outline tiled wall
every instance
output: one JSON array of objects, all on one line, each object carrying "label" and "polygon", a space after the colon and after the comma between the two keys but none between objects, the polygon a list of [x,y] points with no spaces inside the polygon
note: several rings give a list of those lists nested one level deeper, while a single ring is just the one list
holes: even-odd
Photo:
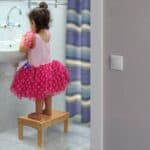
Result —
[{"label": "tiled wall", "polygon": [[21,24],[21,28],[15,27],[17,28],[12,28],[10,27],[5,29],[1,28],[0,29],[0,35],[3,35],[1,36],[0,36],[0,40],[5,40],[12,39],[20,37],[22,33],[23,33],[27,30],[28,26],[28,21],[26,16],[27,16],[28,9],[27,8],[27,1],[13,1],[15,2],[11,1],[7,1],[4,0],[0,1],[0,24],[5,24],[6,22],[7,15],[11,7],[16,6],[22,10],[22,15],[19,15],[19,13],[17,9],[13,10],[11,14],[10,15],[10,22],[13,22]]},{"label": "tiled wall", "polygon": [[[0,118],[0,131],[4,130],[9,128],[16,127],[16,117],[24,114],[29,113],[34,110],[34,104],[33,102],[24,100],[20,101],[9,91],[9,87],[13,77],[15,70],[12,64],[0,64],[0,111],[1,109]],[[15,22],[17,22],[21,24],[21,28],[15,28],[1,29],[0,27],[0,41],[3,40],[9,40],[20,37],[23,33],[29,29],[28,21],[27,16],[28,9],[27,8],[27,1],[22,0],[15,1],[11,0],[9,1],[1,0],[0,3],[0,25],[2,22],[2,24],[6,22],[6,17],[8,12],[11,7],[16,6],[22,9],[23,13],[23,15],[19,15],[17,10],[14,10],[11,15],[10,19]],[[60,6],[56,8],[54,6],[50,6],[50,9],[53,17],[53,21],[51,27],[52,38],[51,47],[51,52],[52,58],[57,59],[58,59],[62,62],[64,62],[65,48],[65,33],[66,11],[66,7],[64,6]],[[53,102],[55,108],[58,109],[64,110],[64,105],[65,103],[64,98],[64,94],[61,94],[61,95],[54,97],[54,104]]]}]

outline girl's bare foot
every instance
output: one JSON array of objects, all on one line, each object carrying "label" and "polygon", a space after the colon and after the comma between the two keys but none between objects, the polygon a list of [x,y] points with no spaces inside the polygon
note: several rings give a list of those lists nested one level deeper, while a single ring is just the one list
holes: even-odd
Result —
[{"label": "girl's bare foot", "polygon": [[36,113],[32,113],[27,116],[32,119],[39,120],[39,121],[42,120],[42,114],[38,113],[34,112]]}]

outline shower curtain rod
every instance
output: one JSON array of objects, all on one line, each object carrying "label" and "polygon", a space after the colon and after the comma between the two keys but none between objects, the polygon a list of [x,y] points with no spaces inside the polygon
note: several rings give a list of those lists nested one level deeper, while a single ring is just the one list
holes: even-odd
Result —
[{"label": "shower curtain rod", "polygon": [[[54,2],[47,2],[48,5],[67,5],[67,2],[58,2],[52,1]],[[38,2],[30,2],[30,5],[38,5],[40,3]]]}]

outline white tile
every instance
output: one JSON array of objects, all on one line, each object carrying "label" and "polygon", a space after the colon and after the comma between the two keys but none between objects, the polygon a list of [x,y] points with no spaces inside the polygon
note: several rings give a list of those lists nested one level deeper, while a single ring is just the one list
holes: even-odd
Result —
[{"label": "white tile", "polygon": [[[90,148],[90,129],[86,126],[83,125],[70,123],[70,130],[68,134],[66,134],[63,132],[63,128],[62,124],[52,126],[52,127],[47,129],[44,134],[45,140],[45,148],[44,146],[43,150],[89,150]],[[7,150],[17,150],[15,149],[24,150],[29,150],[27,149],[34,150],[38,150],[36,141],[37,135],[37,131],[34,129],[27,127],[25,127],[24,130],[24,139],[23,141],[19,141],[17,135],[17,129],[14,129],[3,132],[0,133],[0,150],[6,150],[6,146],[7,146]]]}]

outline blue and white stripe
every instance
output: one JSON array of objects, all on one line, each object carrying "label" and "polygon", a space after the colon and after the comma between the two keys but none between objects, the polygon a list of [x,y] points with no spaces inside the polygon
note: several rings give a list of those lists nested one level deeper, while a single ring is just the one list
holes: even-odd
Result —
[{"label": "blue and white stripe", "polygon": [[91,44],[90,33],[91,28],[90,23],[91,25],[90,18],[90,0],[70,0],[68,1],[67,22],[67,27],[66,44],[67,42],[66,49],[66,64],[70,72],[72,82],[71,83],[67,90],[66,95],[66,107],[67,111],[69,111],[71,116],[73,116],[80,113],[83,122],[89,122],[90,120],[90,107],[91,103],[90,94],[90,70],[91,66],[90,57]]}]

